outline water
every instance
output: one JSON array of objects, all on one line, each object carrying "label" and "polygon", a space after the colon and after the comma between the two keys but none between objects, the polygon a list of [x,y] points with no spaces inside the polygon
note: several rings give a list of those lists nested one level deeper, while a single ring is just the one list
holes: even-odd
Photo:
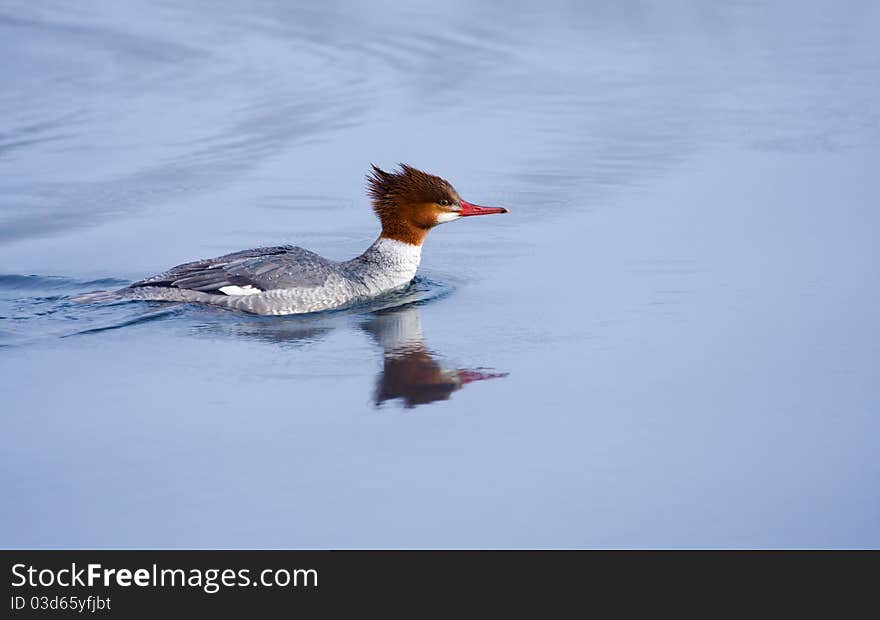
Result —
[{"label": "water", "polygon": [[[3,392],[0,545],[7,547],[880,547],[878,344],[877,163],[880,152],[880,10],[875,3],[493,3],[85,2],[3,2],[0,6],[0,385]],[[185,261],[261,245],[295,243],[340,260],[358,254],[377,233],[362,187],[370,161],[389,167],[400,160],[445,176],[471,202],[510,207],[511,214],[446,224],[429,235],[419,279],[407,293],[371,307],[304,318],[251,317],[212,308],[135,303],[83,306],[69,300],[78,293],[121,285]]]}]

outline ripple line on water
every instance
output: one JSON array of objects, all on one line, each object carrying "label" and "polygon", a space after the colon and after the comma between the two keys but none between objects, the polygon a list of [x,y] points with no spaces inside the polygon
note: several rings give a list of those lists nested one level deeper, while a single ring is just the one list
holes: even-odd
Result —
[{"label": "ripple line on water", "polygon": [[177,306],[173,308],[157,310],[152,312],[134,317],[130,319],[119,322],[78,331],[60,336],[62,338],[100,333],[123,328],[133,326],[177,316],[181,312]]}]

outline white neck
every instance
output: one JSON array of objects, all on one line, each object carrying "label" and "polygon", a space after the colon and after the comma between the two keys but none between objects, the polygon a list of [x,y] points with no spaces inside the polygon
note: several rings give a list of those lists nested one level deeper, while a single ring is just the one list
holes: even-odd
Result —
[{"label": "white neck", "polygon": [[366,252],[373,252],[381,256],[384,261],[405,267],[411,267],[414,271],[418,266],[421,255],[421,245],[415,245],[394,239],[383,237],[379,237]]},{"label": "white neck", "polygon": [[407,284],[415,275],[420,262],[421,252],[421,246],[415,245],[384,237],[380,237],[361,255],[347,263],[358,275],[369,281],[371,287],[382,291],[394,289]]}]

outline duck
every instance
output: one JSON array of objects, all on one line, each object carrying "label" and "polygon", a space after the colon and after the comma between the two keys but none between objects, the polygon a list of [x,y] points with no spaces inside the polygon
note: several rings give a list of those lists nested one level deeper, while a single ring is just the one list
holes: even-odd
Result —
[{"label": "duck", "polygon": [[294,315],[341,309],[407,288],[416,274],[420,263],[423,244],[428,233],[439,225],[470,217],[508,213],[508,208],[481,206],[465,201],[449,181],[406,164],[399,164],[398,170],[386,171],[373,164],[367,176],[367,190],[381,229],[379,236],[362,254],[348,260],[335,261],[298,246],[282,245],[250,249],[178,265],[157,275],[145,278],[115,292],[115,298],[155,301],[201,303],[261,315]]}]

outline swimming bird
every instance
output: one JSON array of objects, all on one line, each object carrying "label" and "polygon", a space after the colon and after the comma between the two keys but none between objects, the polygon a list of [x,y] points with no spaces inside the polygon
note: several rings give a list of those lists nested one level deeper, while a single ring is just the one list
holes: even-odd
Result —
[{"label": "swimming bird", "polygon": [[506,208],[477,206],[464,200],[447,180],[402,163],[397,171],[387,172],[374,165],[367,179],[372,206],[381,224],[381,234],[361,255],[346,261],[333,261],[300,247],[289,245],[256,248],[179,265],[163,273],[144,279],[114,293],[117,298],[161,301],[205,303],[262,315],[284,315],[308,313],[347,307],[406,287],[416,274],[425,237],[437,225],[472,216],[507,213]]}]

